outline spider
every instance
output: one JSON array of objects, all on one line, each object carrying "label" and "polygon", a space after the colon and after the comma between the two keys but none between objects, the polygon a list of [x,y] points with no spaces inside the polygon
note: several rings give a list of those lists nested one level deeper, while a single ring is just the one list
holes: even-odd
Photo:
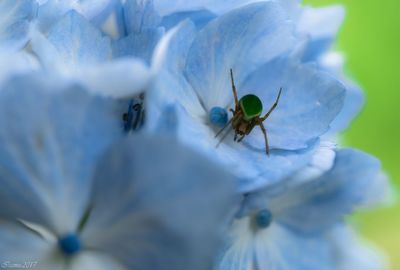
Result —
[{"label": "spider", "polygon": [[[250,94],[243,96],[239,101],[238,98],[236,88],[234,81],[233,72],[230,68],[230,74],[233,94],[235,102],[235,109],[230,108],[229,110],[232,112],[233,116],[228,122],[214,137],[218,137],[229,124],[235,132],[234,141],[241,142],[245,136],[250,134],[250,133],[256,125],[260,127],[265,139],[265,147],[266,153],[269,157],[270,152],[266,128],[264,127],[263,122],[267,119],[277,106],[282,92],[282,88],[280,88],[278,95],[275,102],[264,116],[260,117],[263,109],[263,106],[261,101],[256,95]],[[221,143],[228,134],[230,130],[227,131],[222,137],[217,146]],[[238,138],[238,135],[242,137]]]}]

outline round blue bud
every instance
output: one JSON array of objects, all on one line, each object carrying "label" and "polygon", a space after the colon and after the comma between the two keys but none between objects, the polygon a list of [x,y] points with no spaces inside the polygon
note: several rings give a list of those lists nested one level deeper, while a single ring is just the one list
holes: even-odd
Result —
[{"label": "round blue bud", "polygon": [[272,214],[269,210],[265,209],[263,209],[258,212],[256,216],[256,223],[258,227],[264,229],[270,226],[271,223],[273,218],[272,215]]},{"label": "round blue bud", "polygon": [[59,247],[64,254],[69,255],[73,255],[77,253],[81,250],[82,246],[81,247],[81,242],[79,238],[76,234],[68,234],[63,237],[59,239],[58,243]]},{"label": "round blue bud", "polygon": [[228,120],[228,115],[227,111],[223,108],[219,107],[214,107],[210,110],[209,114],[209,118],[211,123],[216,126],[221,127],[225,126],[227,124]]}]

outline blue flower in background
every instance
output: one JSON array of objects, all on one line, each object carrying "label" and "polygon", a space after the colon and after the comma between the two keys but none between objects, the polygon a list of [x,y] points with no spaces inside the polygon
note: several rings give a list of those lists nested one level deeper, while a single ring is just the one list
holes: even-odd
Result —
[{"label": "blue flower in background", "polygon": [[[237,220],[233,223],[227,243],[219,259],[218,269],[342,269],[349,269],[338,265],[347,265],[349,259],[345,259],[345,250],[341,251],[338,247],[345,232],[335,232],[338,225],[342,223],[345,216],[352,213],[356,208],[369,205],[381,199],[387,184],[381,179],[380,164],[375,158],[355,150],[346,149],[336,151],[336,158],[332,168],[319,176],[300,182],[296,175],[279,184],[246,196],[243,203],[243,207]],[[338,259],[338,253],[342,255],[343,259]],[[347,242],[350,246],[353,241]]]},{"label": "blue flower in background", "polygon": [[35,18],[37,10],[37,5],[36,1],[32,0],[2,0],[0,3],[0,49],[10,51],[17,51],[25,46],[29,39],[29,34],[31,23],[31,21]]},{"label": "blue flower in background", "polygon": [[[273,183],[306,165],[317,147],[319,137],[325,133],[343,106],[345,88],[341,83],[313,65],[302,63],[298,55],[293,53],[301,40],[297,37],[295,26],[289,18],[287,10],[278,3],[268,2],[249,5],[216,18],[199,31],[189,22],[182,23],[171,40],[164,63],[153,91],[148,95],[147,124],[149,129],[162,118],[163,107],[176,103],[180,123],[178,135],[182,141],[209,155],[213,159],[226,164],[239,178],[239,190],[250,191],[267,184]],[[233,107],[233,98],[231,82],[229,74],[232,67],[239,97],[250,93],[258,96],[264,105],[263,115],[272,106],[280,88],[284,89],[278,106],[265,123],[270,143],[271,153],[269,159],[265,154],[264,138],[260,130],[256,128],[244,139],[243,143],[235,143],[231,135],[225,138],[217,149],[218,140],[214,138],[220,126],[221,122],[212,123],[210,113],[215,112],[216,107],[226,110]]]},{"label": "blue flower in background", "polygon": [[207,269],[216,250],[220,231],[236,205],[231,176],[205,159],[177,144],[174,140],[159,136],[140,135],[122,140],[122,132],[116,132],[119,123],[114,119],[115,104],[112,100],[91,96],[82,89],[51,83],[43,77],[33,75],[16,78],[7,83],[0,92],[0,139],[7,143],[0,146],[0,259],[3,264],[35,262],[38,269]]},{"label": "blue flower in background", "polygon": [[108,96],[117,97],[121,97],[132,96],[139,93],[147,88],[151,74],[149,67],[144,64],[140,59],[134,58],[127,58],[117,61],[113,61],[111,41],[109,37],[103,35],[100,30],[95,27],[83,17],[74,11],[70,11],[55,24],[49,31],[46,37],[38,32],[34,33],[32,39],[32,48],[42,64],[44,69],[56,76],[61,76],[72,80],[82,84],[87,87],[90,91]]}]

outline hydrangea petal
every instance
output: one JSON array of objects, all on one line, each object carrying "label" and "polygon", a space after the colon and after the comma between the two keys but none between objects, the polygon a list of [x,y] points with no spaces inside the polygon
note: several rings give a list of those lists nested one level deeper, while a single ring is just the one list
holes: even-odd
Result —
[{"label": "hydrangea petal", "polygon": [[153,53],[159,41],[164,34],[164,30],[161,28],[156,28],[154,29],[145,30],[139,33],[133,33],[128,36],[118,40],[114,41],[112,45],[114,58],[120,58],[128,56],[132,56],[137,57],[146,61],[146,63],[150,64]]},{"label": "hydrangea petal", "polygon": [[37,4],[32,0],[4,0],[0,2],[0,48],[10,50],[16,51],[20,49],[25,46],[29,39],[30,22],[35,18],[37,10]]},{"label": "hydrangea petal", "polygon": [[236,83],[239,87],[246,77],[263,64],[285,52],[294,45],[293,26],[289,21],[287,13],[280,5],[274,2],[263,2],[254,4],[235,10],[215,19],[198,33],[188,54],[185,72],[186,77],[203,102],[208,112],[213,107],[228,107],[233,101],[229,71],[231,67],[234,71]]},{"label": "hydrangea petal", "polygon": [[367,243],[358,237],[355,231],[351,227],[340,224],[333,229],[328,236],[333,243],[336,261],[335,260],[336,269],[341,270],[350,270],[358,268],[367,270],[388,269],[384,255]]},{"label": "hydrangea petal", "polygon": [[60,59],[55,59],[55,61],[61,61],[67,69],[75,70],[82,67],[82,66],[93,65],[107,61],[111,56],[111,43],[109,37],[103,37],[100,31],[93,26],[83,17],[74,11],[70,11],[56,24],[50,29],[47,39],[56,49]]},{"label": "hydrangea petal", "polygon": [[66,233],[75,230],[86,209],[95,161],[105,148],[122,135],[122,128],[115,113],[114,103],[110,100],[92,97],[84,91],[75,87],[67,87],[60,84],[60,80],[54,81],[48,81],[41,77],[27,76],[16,78],[5,85],[0,94],[0,107],[3,113],[0,113],[0,139],[8,143],[0,145],[0,203],[2,207],[0,211],[0,216],[10,219],[21,219],[44,226],[56,234]]},{"label": "hydrangea petal", "polygon": [[33,269],[35,268],[43,270],[61,270],[65,269],[62,263],[62,259],[57,249],[56,242],[52,241],[48,241],[42,238],[37,234],[16,222],[8,222],[0,221],[0,268],[7,269]]},{"label": "hydrangea petal", "polygon": [[[282,88],[282,93],[277,107],[264,123],[267,130],[271,148],[275,148],[291,150],[303,148],[328,130],[331,123],[342,109],[345,97],[345,87],[338,81],[325,72],[322,72],[312,65],[303,65],[294,59],[290,58],[279,58],[266,64],[255,72],[251,74],[242,87],[237,89],[241,96],[250,93],[256,94],[264,103],[264,113],[266,113],[275,101],[278,94],[279,89]],[[259,129],[255,129],[247,139],[253,146],[259,148],[264,146],[264,139]]]},{"label": "hydrangea petal", "polygon": [[100,66],[89,67],[82,71],[79,76],[81,78],[80,82],[90,91],[97,94],[109,97],[120,98],[131,97],[140,93],[146,89],[149,84],[151,76],[149,68],[140,60],[132,58],[126,58],[117,60],[110,63],[98,65]]},{"label": "hydrangea petal", "polygon": [[[322,235],[318,235],[305,237],[302,235],[278,225],[273,225],[258,234],[258,236],[255,240],[257,259],[259,269],[289,270],[293,269],[306,270],[334,270],[333,261],[334,260],[331,255],[331,248],[328,242],[324,239]],[[313,256],[307,256],[311,254]]]},{"label": "hydrangea petal", "polygon": [[344,19],[345,13],[344,8],[338,5],[336,6],[332,6],[321,8],[314,8],[308,7],[304,8],[298,23],[298,31],[309,36],[309,40],[303,57],[303,61],[315,61],[323,53],[327,51],[332,44]]},{"label": "hydrangea petal", "polygon": [[194,23],[197,29],[200,29],[207,25],[209,22],[217,17],[217,15],[205,9],[201,10],[176,12],[162,18],[161,25],[167,29],[172,29],[170,28],[174,27],[184,20],[189,19]]},{"label": "hydrangea petal", "polygon": [[80,270],[84,269],[93,270],[129,270],[122,265],[113,258],[104,253],[98,252],[89,251],[85,251],[76,256],[72,259],[69,266],[66,270]]},{"label": "hydrangea petal", "polygon": [[[311,237],[305,237],[287,229],[274,223],[268,228],[259,230],[255,229],[251,223],[251,218],[247,217],[234,222],[232,228],[230,229],[227,247],[218,262],[217,269],[222,270],[245,270],[260,269],[285,270],[298,269],[305,270],[311,269],[315,270],[326,269],[334,269],[331,253],[331,248],[328,242],[324,239],[322,235],[318,235]],[[313,254],[313,256],[305,256],[305,255]]]},{"label": "hydrangea petal", "polygon": [[[204,269],[215,250],[215,240],[227,215],[234,211],[233,180],[231,176],[206,159],[193,153],[173,140],[161,137],[138,135],[123,141],[114,146],[99,165],[93,190],[93,209],[83,233],[85,243],[111,254],[130,269]],[[206,193],[208,200],[203,200]],[[173,152],[174,159],[170,159]]]},{"label": "hydrangea petal", "polygon": [[[162,0],[154,0],[154,4],[157,10],[160,14],[164,16],[170,14],[174,12],[207,9],[219,15],[235,8],[249,4],[255,2],[259,2],[259,0],[226,0],[222,1],[208,0],[192,0],[194,1],[177,0],[170,2]],[[289,8],[293,6],[297,6],[300,0],[280,0],[281,4]]]},{"label": "hydrangea petal", "polygon": [[140,32],[156,28],[159,24],[162,18],[158,14],[154,8],[153,0],[127,0],[124,5],[124,12],[125,26],[127,34],[136,33],[140,33]]},{"label": "hydrangea petal", "polygon": [[42,3],[38,11],[38,25],[41,31],[46,32],[62,17],[67,13],[72,10],[76,11],[89,20],[98,25],[104,22],[110,13],[112,13],[114,6],[118,3],[114,0],[70,0],[49,0],[44,3]]},{"label": "hydrangea petal", "polygon": [[162,117],[163,110],[170,105],[175,106],[176,103],[179,103],[181,107],[184,107],[183,111],[187,110],[194,115],[206,114],[196,94],[184,77],[182,73],[184,67],[184,63],[191,43],[195,34],[195,26],[189,21],[185,21],[169,31],[167,33],[160,42],[155,50],[154,56],[152,60],[152,66],[156,74],[157,72],[156,80],[148,94],[146,107],[148,112],[146,122],[147,130],[154,130],[157,126],[159,121]]},{"label": "hydrangea petal", "polygon": [[22,51],[23,52],[12,53],[0,52],[0,92],[1,90],[1,84],[7,81],[9,78],[23,74],[25,74],[33,71],[39,69],[39,64],[37,60],[31,55],[27,53]]},{"label": "hydrangea petal", "polygon": [[293,228],[306,232],[313,232],[327,228],[339,221],[346,215],[350,213],[357,207],[361,207],[366,202],[370,200],[371,189],[387,185],[380,177],[380,163],[373,157],[361,152],[351,149],[337,150],[335,163],[334,167],[329,171],[317,179],[306,184],[291,189],[282,196],[275,198],[271,198],[269,203],[270,207],[276,211],[276,215],[279,215],[279,221]]}]

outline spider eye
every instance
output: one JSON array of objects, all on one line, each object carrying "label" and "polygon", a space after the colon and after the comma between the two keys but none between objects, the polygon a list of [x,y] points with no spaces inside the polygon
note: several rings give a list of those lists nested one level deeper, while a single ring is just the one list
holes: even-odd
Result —
[{"label": "spider eye", "polygon": [[223,108],[219,107],[214,107],[210,110],[209,115],[209,119],[212,124],[219,127],[224,127],[228,121],[228,115],[227,111]]}]

